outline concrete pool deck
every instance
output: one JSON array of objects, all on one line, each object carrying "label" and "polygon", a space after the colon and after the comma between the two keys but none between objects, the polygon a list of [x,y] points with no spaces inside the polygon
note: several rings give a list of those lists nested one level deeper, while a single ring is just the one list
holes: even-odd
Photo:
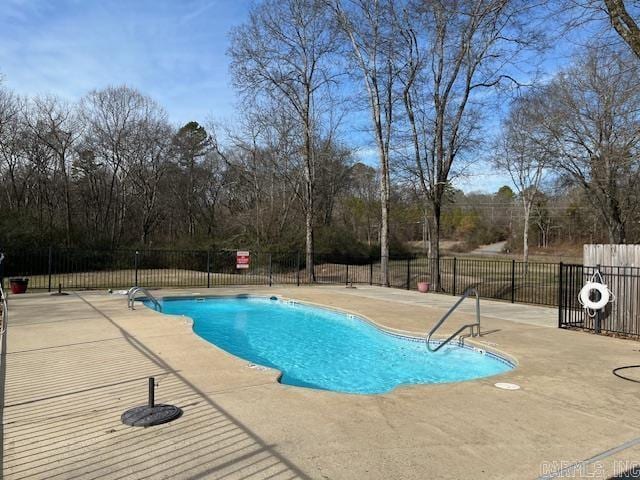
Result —
[{"label": "concrete pool deck", "polygon": [[[170,478],[175,479],[225,478],[428,479],[532,479],[621,446],[596,461],[560,478],[605,478],[640,463],[640,384],[619,379],[610,372],[617,367],[640,364],[640,343],[554,328],[557,310],[482,300],[482,336],[477,343],[509,354],[519,362],[518,368],[503,375],[460,383],[401,387],[385,395],[349,395],[277,384],[274,371],[249,368],[248,362],[223,352],[193,334],[188,320],[139,307],[134,311],[127,310],[126,297],[98,292],[80,292],[60,297],[38,294],[10,296],[10,319],[2,365],[2,479]],[[386,327],[423,334],[456,299],[451,297],[371,287],[273,287],[160,290],[153,295],[225,294],[248,293],[279,295],[357,312]],[[185,415],[172,423],[147,429],[127,427],[119,422],[122,411],[146,402],[146,376],[157,376],[156,402],[180,405]],[[472,303],[469,299],[443,328],[443,334],[472,317]],[[496,381],[517,383],[522,390],[506,392],[493,386]],[[640,380],[640,374],[627,372]]]}]

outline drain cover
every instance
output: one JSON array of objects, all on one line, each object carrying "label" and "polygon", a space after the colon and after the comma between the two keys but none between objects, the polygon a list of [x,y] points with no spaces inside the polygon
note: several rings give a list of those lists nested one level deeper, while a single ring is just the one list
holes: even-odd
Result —
[{"label": "drain cover", "polygon": [[519,390],[520,386],[516,384],[511,383],[507,383],[499,382],[495,384],[495,387],[505,390]]},{"label": "drain cover", "polygon": [[124,424],[131,426],[140,426],[145,427],[163,424],[178,418],[182,415],[182,410],[175,406],[162,404],[158,404],[152,407],[147,405],[132,408],[122,414],[121,419]]}]

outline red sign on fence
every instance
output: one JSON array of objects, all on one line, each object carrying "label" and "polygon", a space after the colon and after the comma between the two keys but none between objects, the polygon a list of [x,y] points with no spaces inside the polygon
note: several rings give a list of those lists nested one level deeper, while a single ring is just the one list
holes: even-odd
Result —
[{"label": "red sign on fence", "polygon": [[250,252],[248,251],[237,251],[236,260],[236,268],[239,269],[248,269],[250,264]]}]

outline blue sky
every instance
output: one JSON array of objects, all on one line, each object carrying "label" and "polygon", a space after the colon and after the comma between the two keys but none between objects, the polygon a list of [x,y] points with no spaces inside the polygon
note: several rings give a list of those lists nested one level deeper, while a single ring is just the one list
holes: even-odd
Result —
[{"label": "blue sky", "polygon": [[[233,120],[236,104],[228,70],[229,59],[226,54],[229,29],[245,21],[251,0],[0,0],[0,71],[4,86],[22,95],[54,94],[71,101],[76,100],[89,91],[111,85],[125,84],[138,89],[158,101],[167,110],[174,125],[192,120],[203,122],[210,117],[226,123]],[[496,174],[484,165],[471,170],[471,177],[458,180],[457,185],[466,191],[477,190],[493,192],[509,181],[507,176]],[[356,115],[348,129],[351,133],[347,142],[361,146],[359,157],[368,163],[376,164],[375,148],[361,131],[362,115]],[[557,52],[566,49],[561,46],[548,64],[550,72],[555,71],[562,62]]]},{"label": "blue sky", "polygon": [[6,87],[25,95],[52,93],[73,101],[90,90],[110,85],[127,84],[154,98],[166,108],[173,122],[182,123],[193,119],[202,121],[211,114],[220,119],[232,115],[234,106],[233,93],[228,80],[227,33],[232,26],[243,21],[248,9],[248,1],[240,0],[0,0],[0,70]]}]

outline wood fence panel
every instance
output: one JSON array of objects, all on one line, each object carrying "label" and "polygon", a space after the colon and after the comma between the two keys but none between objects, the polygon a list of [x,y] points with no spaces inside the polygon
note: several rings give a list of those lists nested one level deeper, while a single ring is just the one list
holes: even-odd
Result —
[{"label": "wood fence panel", "polygon": [[583,250],[583,265],[590,266],[602,265],[620,267],[633,267],[640,268],[640,245],[636,244],[625,245],[613,244],[585,244]]},{"label": "wood fence panel", "polygon": [[[623,332],[633,335],[640,335],[640,245],[634,244],[630,245],[608,244],[586,244],[583,251],[583,264],[587,267],[600,266],[600,271],[608,287],[614,295],[614,301],[605,308],[603,330],[618,332]],[[584,282],[591,279],[585,275]],[[588,268],[589,273],[596,269]]]}]

